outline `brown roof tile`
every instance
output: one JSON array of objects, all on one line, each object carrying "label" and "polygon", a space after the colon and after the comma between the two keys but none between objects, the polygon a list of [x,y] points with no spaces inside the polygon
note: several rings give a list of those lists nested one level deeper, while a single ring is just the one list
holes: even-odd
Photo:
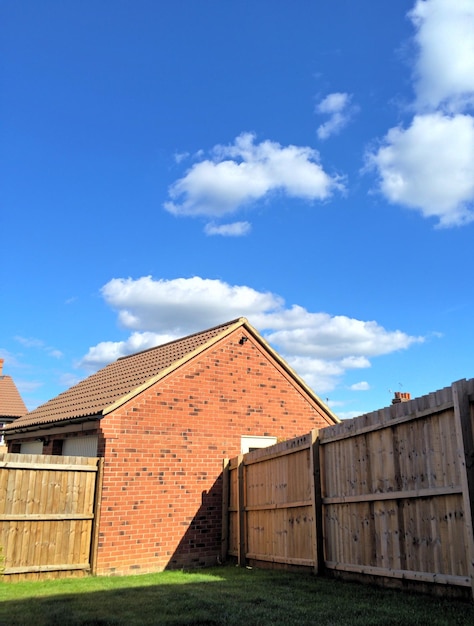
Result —
[{"label": "brown roof tile", "polygon": [[237,327],[246,323],[245,318],[240,318],[212,328],[129,356],[120,358],[54,398],[25,415],[7,428],[17,428],[50,423],[64,420],[105,414],[108,407],[137,392],[144,386],[150,384],[166,370],[178,365],[182,360],[190,357],[196,350],[203,349],[209,342]]},{"label": "brown roof tile", "polygon": [[27,412],[27,408],[24,403],[12,378],[7,375],[3,375],[3,364],[4,360],[0,358],[0,418],[4,417],[9,418],[17,418],[23,415]]}]

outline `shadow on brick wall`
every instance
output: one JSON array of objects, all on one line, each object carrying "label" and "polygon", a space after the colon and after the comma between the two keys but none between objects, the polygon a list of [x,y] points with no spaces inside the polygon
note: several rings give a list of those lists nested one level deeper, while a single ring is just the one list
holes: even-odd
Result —
[{"label": "shadow on brick wall", "polygon": [[222,516],[222,473],[210,489],[202,492],[200,505],[194,516],[177,523],[186,529],[183,536],[168,563],[165,569],[193,568],[210,566],[219,564],[221,544]]}]

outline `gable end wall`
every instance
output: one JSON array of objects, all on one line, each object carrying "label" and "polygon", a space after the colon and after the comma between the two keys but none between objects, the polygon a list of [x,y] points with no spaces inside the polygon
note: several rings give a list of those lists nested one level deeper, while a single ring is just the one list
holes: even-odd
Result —
[{"label": "gable end wall", "polygon": [[[261,346],[255,339],[239,329],[101,420],[105,446],[104,482],[99,535],[97,574],[142,573],[170,568],[212,565],[217,563],[220,547],[222,484],[222,459],[240,454],[241,435],[273,436],[283,440],[331,423],[320,409]],[[238,343],[243,333],[249,338],[243,345]]]}]

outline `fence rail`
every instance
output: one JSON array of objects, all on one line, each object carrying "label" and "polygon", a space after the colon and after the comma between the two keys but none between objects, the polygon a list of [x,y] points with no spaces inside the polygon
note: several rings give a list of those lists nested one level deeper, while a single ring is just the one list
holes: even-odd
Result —
[{"label": "fence rail", "polygon": [[334,425],[284,443],[238,457],[225,463],[224,484],[229,491],[224,503],[228,510],[224,528],[224,548],[242,564],[248,560],[311,566],[315,571],[328,570],[335,572],[375,576],[470,588],[474,596],[474,548],[472,518],[474,506],[474,379],[458,382],[438,392]]},{"label": "fence rail", "polygon": [[2,574],[10,580],[39,577],[47,572],[49,576],[78,575],[92,571],[95,540],[94,534],[97,503],[97,485],[101,477],[101,460],[96,458],[68,457],[1,453],[0,458],[0,492],[3,496],[0,502],[0,546],[2,550]]}]

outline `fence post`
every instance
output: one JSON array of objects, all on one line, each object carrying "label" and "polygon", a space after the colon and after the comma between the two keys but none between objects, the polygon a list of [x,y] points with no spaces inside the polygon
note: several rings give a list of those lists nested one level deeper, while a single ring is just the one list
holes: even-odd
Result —
[{"label": "fence post", "polygon": [[311,440],[312,452],[311,456],[313,465],[313,490],[315,521],[315,562],[314,573],[321,574],[324,569],[324,547],[323,530],[322,497],[322,488],[321,481],[322,477],[321,470],[321,449],[318,429],[311,430]]},{"label": "fence post", "polygon": [[227,560],[229,541],[229,460],[227,457],[223,462],[222,487],[222,518],[221,541],[221,562],[223,563]]},{"label": "fence post", "polygon": [[95,483],[94,501],[93,508],[93,522],[91,535],[90,562],[91,574],[94,575],[97,573],[97,562],[99,538],[100,518],[102,496],[104,465],[104,458],[102,457],[97,459],[97,471]]},{"label": "fence post", "polygon": [[247,547],[245,526],[246,528],[245,503],[245,487],[244,464],[244,455],[240,454],[238,458],[238,492],[237,496],[238,504],[238,536],[239,540],[238,553],[238,564],[241,566],[245,566],[246,562],[246,553]]},{"label": "fence post", "polygon": [[467,547],[469,573],[471,584],[472,595],[474,599],[474,548],[473,525],[472,515],[474,511],[474,446],[473,433],[470,412],[470,406],[466,380],[461,380],[452,384],[452,390],[457,441],[460,458],[461,472],[461,483],[463,494],[464,518]]}]

